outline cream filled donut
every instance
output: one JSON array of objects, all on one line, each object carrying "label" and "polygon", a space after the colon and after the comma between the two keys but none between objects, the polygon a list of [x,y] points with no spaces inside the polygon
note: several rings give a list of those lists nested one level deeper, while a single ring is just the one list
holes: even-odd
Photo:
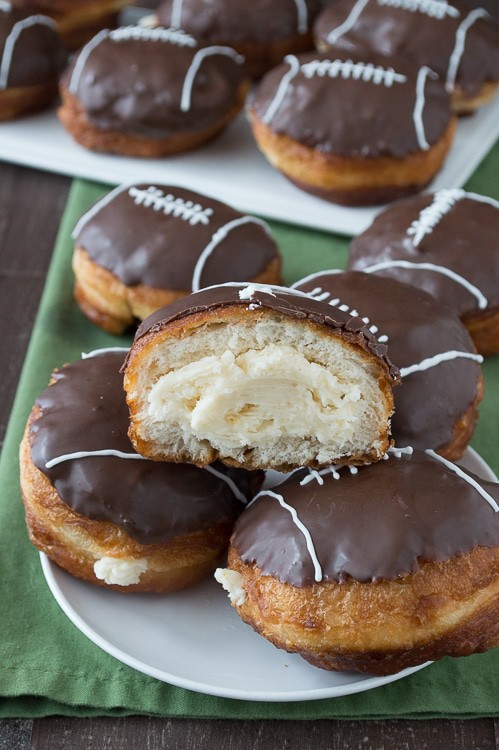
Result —
[{"label": "cream filled donut", "polygon": [[21,447],[21,485],[29,536],[34,545],[71,574],[95,584],[125,592],[136,591],[167,592],[193,584],[213,570],[225,554],[234,520],[241,511],[247,498],[261,485],[264,473],[250,473],[217,465],[201,469],[191,465],[159,463],[145,460],[134,451],[127,437],[128,417],[120,372],[124,351],[103,350],[56,371],[50,384],[37,399],[28,422]]},{"label": "cream filled donut", "polygon": [[319,0],[257,0],[249,4],[241,0],[164,0],[157,9],[157,17],[161,25],[180,28],[196,37],[205,45],[222,44],[232,46],[245,57],[246,68],[253,77],[259,77],[270,68],[279,63],[286,54],[304,52],[314,48],[311,29],[320,8]]},{"label": "cream filled donut", "polygon": [[75,277],[75,297],[82,310],[90,320],[111,333],[121,333],[138,320],[142,320],[157,309],[204,286],[233,280],[279,283],[281,263],[279,251],[266,224],[258,218],[242,214],[223,203],[183,188],[158,184],[141,183],[119,187],[99,200],[78,222],[73,232],[75,247],[73,262]]},{"label": "cream filled donut", "polygon": [[45,107],[51,104],[57,96],[59,76],[66,63],[67,53],[63,46],[56,23],[49,17],[13,7],[11,3],[1,0],[0,5],[0,120],[7,120]]},{"label": "cream filled donut", "polygon": [[467,330],[453,311],[422,290],[391,278],[358,272],[325,271],[314,274],[296,283],[295,287],[326,303],[362,317],[379,340],[387,344],[390,357],[400,370],[403,385],[394,391],[395,410],[391,423],[392,435],[397,445],[421,448],[432,448],[448,459],[457,460],[462,456],[472,436],[477,417],[477,407],[483,396],[483,378],[480,364],[482,357],[478,355]]},{"label": "cream filled donut", "polygon": [[231,48],[219,46],[203,47],[189,34],[173,29],[128,26],[100,32],[77,55],[61,80],[62,106],[59,110],[59,118],[64,126],[81,145],[94,150],[135,156],[156,157],[192,149],[213,138],[230,122],[243,106],[248,84],[242,69],[243,58]]},{"label": "cream filled donut", "polygon": [[431,452],[391,449],[385,460],[355,469],[336,466],[316,472],[301,469],[277,487],[259,492],[236,522],[228,557],[228,568],[217,570],[216,577],[228,590],[234,607],[242,619],[276,646],[301,655],[313,665],[329,670],[350,670],[385,675],[441,657],[466,655],[499,646],[499,485],[482,480]]},{"label": "cream filled donut", "polygon": [[498,274],[499,250],[499,202],[487,196],[466,192],[461,189],[449,189],[401,201],[380,213],[371,226],[350,244],[348,268],[395,278],[423,289],[447,305],[459,315],[469,331],[479,352],[485,356],[499,351],[499,297]]},{"label": "cream filled donut", "polygon": [[459,113],[469,113],[492,98],[499,82],[499,25],[484,8],[472,6],[460,0],[367,0],[337,0],[320,14],[313,29],[319,49],[326,51],[330,46],[343,49],[349,54],[354,53],[358,47],[371,49],[381,54],[400,56],[417,64],[430,66],[445,83],[447,89],[452,95],[453,109]]},{"label": "cream filled donut", "polygon": [[454,137],[455,121],[450,112],[450,99],[437,75],[427,66],[416,67],[400,59],[388,58],[370,53],[350,55],[341,50],[330,50],[329,54],[290,55],[262,79],[249,108],[249,114],[255,139],[268,161],[299,187],[327,200],[346,205],[363,205],[381,203],[418,191],[428,184],[441,167]]},{"label": "cream filled donut", "polygon": [[273,468],[285,471],[303,465],[320,466],[340,458],[353,464],[380,459],[389,444],[389,422],[393,407],[392,385],[398,382],[398,371],[386,356],[386,345],[379,342],[360,318],[335,309],[295,290],[265,285],[250,285],[235,282],[202,290],[153,313],[138,329],[124,369],[124,382],[130,413],[130,437],[139,453],[157,460],[190,461],[201,466],[218,458],[225,463],[251,469]]}]

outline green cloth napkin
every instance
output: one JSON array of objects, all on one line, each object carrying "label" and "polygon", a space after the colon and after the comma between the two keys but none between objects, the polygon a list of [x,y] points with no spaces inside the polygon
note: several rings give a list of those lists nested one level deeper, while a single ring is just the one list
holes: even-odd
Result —
[{"label": "green cloth napkin", "polygon": [[[79,357],[81,352],[108,345],[128,345],[131,339],[111,337],[88,323],[72,301],[71,231],[78,218],[107,187],[75,180],[70,193],[17,394],[0,463],[0,634],[0,717],[39,717],[55,714],[71,716],[119,716],[145,713],[159,716],[205,718],[306,719],[322,718],[361,719],[495,716],[499,711],[497,676],[499,672],[499,649],[472,657],[442,660],[400,681],[370,691],[346,697],[294,703],[266,703],[217,698],[177,688],[148,677],[120,663],[87,640],[58,608],[42,576],[38,553],[28,542],[19,490],[17,453],[22,431],[35,397],[46,386],[52,369]],[[287,284],[315,270],[345,266],[348,239],[269,221],[285,260],[284,273]],[[473,445],[498,473],[499,457],[497,448],[499,409],[499,357],[485,362],[486,395]],[[499,150],[497,146],[467,184],[467,189],[494,195],[494,179],[499,172]]]}]

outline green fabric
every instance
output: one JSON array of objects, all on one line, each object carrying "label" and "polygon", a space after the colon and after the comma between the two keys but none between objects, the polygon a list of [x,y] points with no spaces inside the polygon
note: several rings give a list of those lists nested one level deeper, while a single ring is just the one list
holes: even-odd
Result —
[{"label": "green fabric", "polygon": [[[72,300],[71,247],[70,233],[78,217],[105,190],[105,186],[75,180],[67,204],[18,391],[0,463],[0,604],[0,717],[37,717],[55,714],[71,716],[119,716],[144,713],[169,717],[287,719],[340,718],[418,718],[495,716],[499,711],[497,676],[499,672],[499,650],[462,659],[446,659],[400,681],[367,692],[341,698],[293,703],[260,703],[217,698],[183,690],[155,680],[126,667],[88,641],[64,615],[52,597],[42,575],[38,555],[27,538],[19,492],[17,451],[23,428],[34,399],[45,386],[53,368],[79,357],[81,352],[108,345],[128,345],[129,339],[115,339],[92,326],[81,314]],[[345,265],[348,240],[335,235],[269,222],[285,258],[285,279],[287,283],[316,270]],[[473,445],[495,470],[499,472],[498,438],[499,400],[499,356],[485,361],[486,393]],[[499,150],[498,146],[467,184],[467,188],[499,197],[494,180],[499,171]]]}]

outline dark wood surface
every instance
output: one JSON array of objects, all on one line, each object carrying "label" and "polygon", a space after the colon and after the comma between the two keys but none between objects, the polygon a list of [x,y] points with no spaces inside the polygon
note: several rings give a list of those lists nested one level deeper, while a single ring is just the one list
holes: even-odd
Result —
[{"label": "dark wood surface", "polygon": [[[0,721],[0,750],[113,750],[174,748],[181,750],[212,748],[219,750],[275,750],[280,748],[351,750],[499,750],[499,722],[493,719],[414,721],[295,721],[238,721],[174,720],[143,717],[83,719],[50,717],[45,719]],[[0,384],[0,443],[3,438],[16,387],[39,302],[58,227],[70,184],[68,178],[0,163],[0,318],[3,322],[2,361]]]}]

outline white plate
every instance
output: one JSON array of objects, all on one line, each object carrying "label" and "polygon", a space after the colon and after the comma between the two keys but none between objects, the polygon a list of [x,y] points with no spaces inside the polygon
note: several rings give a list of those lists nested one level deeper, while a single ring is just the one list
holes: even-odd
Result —
[{"label": "white plate", "polygon": [[[387,677],[372,677],[348,672],[330,672],[312,667],[300,657],[277,649],[241,621],[221,587],[212,579],[185,591],[164,596],[150,595],[122,595],[116,592],[98,588],[70,576],[41,554],[42,569],[53,596],[70,620],[95,644],[122,662],[145,674],[180,687],[217,696],[248,700],[271,701],[297,701],[336,697],[368,690],[402,678],[426,666],[429,662]],[[461,464],[483,478],[497,480],[492,471],[476,452],[469,448]]]},{"label": "white plate", "polygon": [[[367,228],[381,208],[347,208],[334,205],[301,191],[290,183],[268,164],[255,145],[248,123],[241,114],[216,141],[192,152],[159,160],[132,158],[93,153],[76,144],[59,123],[54,110],[10,122],[0,123],[0,159],[59,173],[115,184],[132,181],[160,182],[189,188],[226,202],[242,211],[296,224],[354,236]],[[456,138],[443,168],[428,189],[461,187],[499,137],[499,96],[495,101],[471,117],[462,118],[458,125]]]}]

